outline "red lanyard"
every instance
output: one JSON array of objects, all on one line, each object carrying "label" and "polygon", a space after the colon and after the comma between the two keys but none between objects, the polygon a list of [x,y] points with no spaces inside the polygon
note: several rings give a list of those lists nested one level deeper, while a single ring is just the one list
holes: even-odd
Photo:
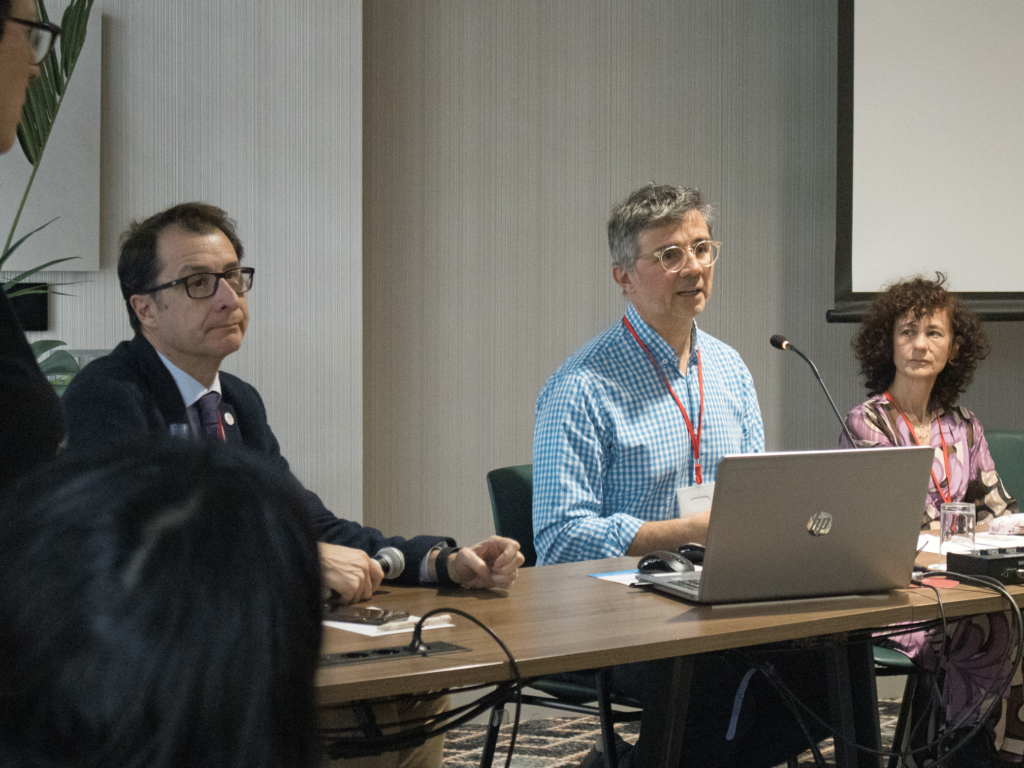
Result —
[{"label": "red lanyard", "polygon": [[[941,497],[949,504],[952,500],[949,485],[951,477],[947,445],[942,432],[942,426],[941,419],[939,419],[939,426],[940,438],[942,445],[943,458],[947,482],[947,491],[944,492],[933,470],[931,472],[932,478]],[[888,391],[884,393],[886,398],[897,410],[907,424],[910,434],[917,445],[921,445],[909,420],[905,414],[896,403]]]},{"label": "red lanyard", "polygon": [[698,426],[695,433],[690,419],[683,405],[670,384],[661,367],[647,346],[637,333],[628,318],[624,315],[623,323],[647,355],[658,372],[682,414],[690,436],[695,464],[695,484],[702,484],[702,472],[700,462],[700,439],[703,417],[703,384],[700,351],[697,351],[698,366],[697,364],[699,391],[699,413]]}]

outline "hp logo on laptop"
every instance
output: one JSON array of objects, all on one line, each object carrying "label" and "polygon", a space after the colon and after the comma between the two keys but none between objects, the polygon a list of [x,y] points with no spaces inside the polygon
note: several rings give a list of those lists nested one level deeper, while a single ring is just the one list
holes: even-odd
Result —
[{"label": "hp logo on laptop", "polygon": [[825,511],[821,511],[811,516],[808,521],[807,528],[810,535],[817,537],[825,535],[829,533],[833,524],[833,519],[832,515]]}]

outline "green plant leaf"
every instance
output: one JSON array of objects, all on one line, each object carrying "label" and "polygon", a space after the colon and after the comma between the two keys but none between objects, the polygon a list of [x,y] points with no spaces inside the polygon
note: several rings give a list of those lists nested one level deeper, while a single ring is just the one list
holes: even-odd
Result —
[{"label": "green plant leaf", "polygon": [[75,285],[79,284],[86,281],[76,281],[72,282],[64,283],[49,284],[49,287],[46,292],[52,295],[67,296],[71,296],[76,295],[65,292],[54,290],[54,286]]},{"label": "green plant leaf", "polygon": [[74,357],[65,350],[57,350],[38,363],[40,369],[46,376],[59,375],[73,375],[79,372],[80,367]]},{"label": "green plant leaf", "polygon": [[[22,282],[27,278],[37,273],[53,266],[59,263],[76,259],[80,257],[64,257],[64,258],[52,260],[36,267],[18,274],[10,280],[3,284],[3,289],[5,292]],[[26,293],[36,292],[35,289],[25,289],[15,293],[8,294],[10,296],[19,295]],[[67,285],[73,283],[64,283],[60,285]]]},{"label": "green plant leaf", "polygon": [[68,5],[62,17],[61,56],[61,67],[66,81],[70,78],[85,41],[88,20],[94,0],[78,0]]},{"label": "green plant leaf", "polygon": [[36,228],[20,238],[6,249],[0,257],[0,269],[3,265],[12,253],[26,240],[33,234],[39,231],[49,225],[60,217],[55,217],[55,218]]},{"label": "green plant leaf", "polygon": [[56,340],[40,340],[31,343],[30,346],[34,355],[37,360],[44,354],[57,347],[65,345],[65,342]]},{"label": "green plant leaf", "polygon": [[[28,295],[46,294],[50,292],[46,286],[33,283],[34,284],[27,284],[17,288],[16,292],[8,292],[8,297]],[[13,288],[16,286],[10,286]]]}]

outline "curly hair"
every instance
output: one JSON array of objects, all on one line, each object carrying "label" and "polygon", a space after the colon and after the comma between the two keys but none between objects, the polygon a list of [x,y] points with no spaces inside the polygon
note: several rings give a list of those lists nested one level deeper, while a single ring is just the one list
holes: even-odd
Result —
[{"label": "curly hair", "polygon": [[946,275],[937,271],[935,281],[918,276],[892,284],[875,299],[851,343],[869,394],[873,396],[884,393],[893,382],[896,372],[894,360],[894,333],[896,322],[909,312],[917,319],[941,310],[947,310],[952,332],[951,354],[944,369],[939,373],[932,390],[929,407],[949,409],[968,387],[979,362],[989,354],[990,346],[980,320],[959,298],[945,289]]}]

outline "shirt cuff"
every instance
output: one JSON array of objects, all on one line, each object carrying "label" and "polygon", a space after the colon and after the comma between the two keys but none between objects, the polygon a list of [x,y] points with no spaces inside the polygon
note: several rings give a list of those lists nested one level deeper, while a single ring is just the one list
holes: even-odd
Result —
[{"label": "shirt cuff", "polygon": [[446,545],[442,543],[431,548],[423,558],[421,561],[419,577],[422,584],[433,583],[437,581],[429,579],[429,571],[428,567],[430,560],[431,553],[438,552]]}]

